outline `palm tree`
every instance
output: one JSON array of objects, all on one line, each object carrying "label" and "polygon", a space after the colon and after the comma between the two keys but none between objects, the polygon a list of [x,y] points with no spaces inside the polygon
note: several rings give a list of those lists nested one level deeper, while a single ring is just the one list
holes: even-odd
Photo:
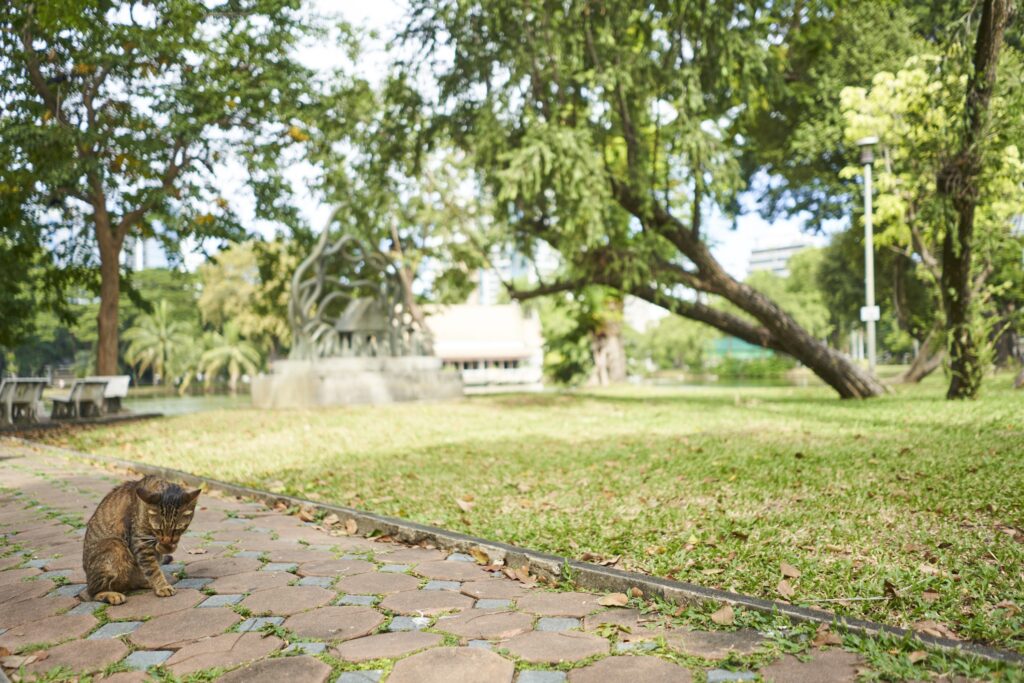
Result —
[{"label": "palm tree", "polygon": [[129,343],[125,356],[129,363],[137,366],[138,374],[142,375],[147,369],[152,369],[155,384],[159,384],[173,366],[175,356],[192,342],[187,323],[171,320],[167,300],[160,300],[151,314],[142,314],[133,327],[126,331],[124,337]]},{"label": "palm tree", "polygon": [[230,395],[236,395],[238,380],[244,371],[251,375],[255,374],[262,362],[262,355],[255,345],[242,338],[235,323],[229,322],[224,325],[223,333],[213,332],[210,337],[210,347],[201,356],[201,366],[205,375],[205,382],[208,388],[215,377],[225,368],[228,373]]}]

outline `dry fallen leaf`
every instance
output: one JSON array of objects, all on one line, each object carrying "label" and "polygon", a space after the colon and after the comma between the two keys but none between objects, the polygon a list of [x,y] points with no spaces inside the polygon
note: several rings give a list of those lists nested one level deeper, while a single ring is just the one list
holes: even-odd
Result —
[{"label": "dry fallen leaf", "polygon": [[302,508],[298,515],[300,520],[306,522],[313,522],[315,519],[315,511],[310,508]]},{"label": "dry fallen leaf", "polygon": [[725,570],[721,568],[708,568],[701,571],[702,574],[710,576],[719,574],[724,572]]},{"label": "dry fallen leaf", "polygon": [[287,509],[287,504],[282,501],[277,501],[272,508],[276,511],[283,511]]},{"label": "dry fallen leaf", "polygon": [[817,629],[816,635],[812,642],[813,646],[820,648],[831,645],[839,645],[843,642],[839,635],[832,632],[828,624],[821,624]]},{"label": "dry fallen leaf", "polygon": [[322,524],[325,526],[332,526],[339,523],[340,519],[337,514],[331,513],[322,520]]},{"label": "dry fallen leaf", "polygon": [[358,524],[354,519],[350,518],[345,522],[345,528],[346,532],[350,535],[355,535],[358,530]]},{"label": "dry fallen leaf", "polygon": [[623,593],[611,593],[601,597],[598,601],[598,605],[609,607],[623,607],[627,605],[628,601],[628,597]]},{"label": "dry fallen leaf", "polygon": [[489,565],[491,562],[491,558],[485,551],[478,547],[474,547],[469,550],[470,554],[479,565]]},{"label": "dry fallen leaf", "polygon": [[922,563],[919,567],[919,571],[925,574],[935,576],[940,576],[944,573],[940,569],[928,564]]},{"label": "dry fallen leaf", "polygon": [[639,588],[634,586],[630,590],[630,594],[632,597],[639,598],[643,597],[643,591]]},{"label": "dry fallen leaf", "polygon": [[927,658],[928,655],[927,652],[918,650],[920,651],[914,651],[908,654],[908,659],[911,664],[915,664]]},{"label": "dry fallen leaf", "polygon": [[710,619],[716,624],[723,626],[733,625],[735,616],[733,608],[729,605],[725,605],[718,610],[711,614]]},{"label": "dry fallen leaf", "polygon": [[457,498],[456,502],[460,509],[464,512],[469,512],[474,508],[475,503],[470,500],[466,500],[464,496],[464,498]]},{"label": "dry fallen leaf", "polygon": [[191,555],[196,555],[207,554],[207,549],[203,548],[192,548],[186,552]]},{"label": "dry fallen leaf", "polygon": [[921,620],[913,624],[913,630],[918,632],[937,637],[955,640],[959,640],[959,637],[944,625],[932,620]]},{"label": "dry fallen leaf", "polygon": [[798,578],[801,576],[801,572],[797,568],[790,564],[786,562],[782,562],[780,566],[781,572],[784,577],[791,578]]},{"label": "dry fallen leaf", "polygon": [[784,579],[779,582],[777,589],[779,594],[788,599],[795,595],[795,591],[791,584],[790,584],[788,580]]},{"label": "dry fallen leaf", "polygon": [[926,602],[930,603],[934,602],[939,599],[940,595],[937,591],[927,590],[922,593],[921,598]]}]

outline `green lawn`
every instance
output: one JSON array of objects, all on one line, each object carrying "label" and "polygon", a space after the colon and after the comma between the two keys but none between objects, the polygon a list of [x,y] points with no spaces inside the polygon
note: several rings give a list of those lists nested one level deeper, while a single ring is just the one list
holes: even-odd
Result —
[{"label": "green lawn", "polygon": [[876,400],[845,403],[823,388],[624,388],[603,392],[481,397],[454,403],[285,412],[221,411],[50,436],[51,440],[95,453],[166,465],[266,489],[353,506],[560,554],[621,556],[620,567],[769,598],[779,598],[780,562],[797,567],[793,601],[902,626],[933,619],[958,635],[1024,652],[1024,427],[1024,392],[1010,390],[1008,376],[988,383],[982,400],[951,403],[942,399],[941,379]]}]

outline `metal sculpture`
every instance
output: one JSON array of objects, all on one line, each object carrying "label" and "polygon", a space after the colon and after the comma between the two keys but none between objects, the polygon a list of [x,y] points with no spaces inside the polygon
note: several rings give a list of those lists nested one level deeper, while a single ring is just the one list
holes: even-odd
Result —
[{"label": "metal sculpture", "polygon": [[414,356],[432,355],[432,342],[429,334],[409,309],[412,296],[401,275],[400,267],[389,255],[374,247],[362,237],[346,232],[332,240],[331,219],[308,257],[300,263],[293,276],[288,312],[293,338],[291,359],[312,360],[330,357]]}]

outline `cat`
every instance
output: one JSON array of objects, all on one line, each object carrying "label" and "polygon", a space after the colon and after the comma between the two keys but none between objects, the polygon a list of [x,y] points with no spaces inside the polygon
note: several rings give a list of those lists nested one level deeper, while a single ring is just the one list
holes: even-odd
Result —
[{"label": "cat", "polygon": [[175,594],[175,589],[169,584],[160,567],[161,563],[169,562],[181,536],[191,523],[200,489],[188,491],[179,486],[153,476],[147,476],[140,480],[127,482],[117,487],[104,497],[88,522],[83,546],[83,565],[87,579],[87,590],[92,599],[115,605],[124,603],[128,590],[152,587],[158,597],[168,597]]}]

